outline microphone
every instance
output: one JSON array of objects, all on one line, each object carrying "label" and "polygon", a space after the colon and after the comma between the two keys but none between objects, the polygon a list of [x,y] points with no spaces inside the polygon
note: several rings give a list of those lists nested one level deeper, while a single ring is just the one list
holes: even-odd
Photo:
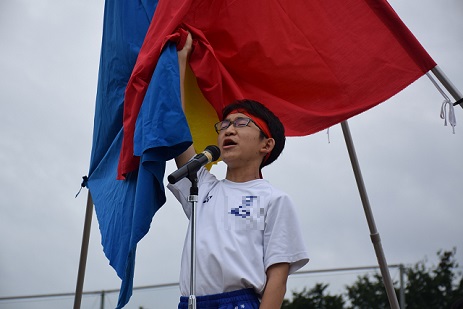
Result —
[{"label": "microphone", "polygon": [[168,176],[168,180],[170,184],[174,184],[185,177],[186,177],[190,174],[195,173],[203,166],[211,162],[218,160],[220,156],[220,150],[217,146],[213,145],[208,145],[202,153],[198,154],[189,161],[184,165],[174,172]]}]

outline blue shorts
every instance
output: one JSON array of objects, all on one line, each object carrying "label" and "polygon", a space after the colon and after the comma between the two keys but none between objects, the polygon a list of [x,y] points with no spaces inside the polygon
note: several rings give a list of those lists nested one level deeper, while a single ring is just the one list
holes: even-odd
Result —
[{"label": "blue shorts", "polygon": [[[258,309],[260,304],[258,296],[253,289],[244,289],[235,291],[217,294],[201,296],[196,296],[196,308],[199,309]],[[183,296],[180,298],[180,302],[177,309],[188,309],[188,305],[189,297]]]}]

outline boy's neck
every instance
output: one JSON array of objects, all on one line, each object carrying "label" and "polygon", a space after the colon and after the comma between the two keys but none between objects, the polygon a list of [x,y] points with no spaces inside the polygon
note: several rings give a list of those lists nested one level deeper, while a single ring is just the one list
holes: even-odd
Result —
[{"label": "boy's neck", "polygon": [[255,170],[257,169],[247,167],[239,168],[233,168],[227,167],[226,177],[225,178],[230,181],[235,182],[245,182],[258,179],[262,179],[260,177],[259,169]]}]

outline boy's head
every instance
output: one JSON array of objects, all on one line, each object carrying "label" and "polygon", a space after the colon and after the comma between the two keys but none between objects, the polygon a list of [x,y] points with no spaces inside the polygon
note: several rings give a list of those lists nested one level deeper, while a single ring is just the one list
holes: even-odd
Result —
[{"label": "boy's head", "polygon": [[249,116],[260,128],[261,139],[270,137],[274,139],[275,143],[272,151],[265,157],[260,166],[260,169],[270,164],[278,158],[284,148],[285,142],[285,134],[284,127],[279,118],[272,113],[267,107],[256,101],[245,99],[241,100],[237,100],[224,108],[222,112],[222,119],[226,119],[227,116],[237,111],[248,114]]}]

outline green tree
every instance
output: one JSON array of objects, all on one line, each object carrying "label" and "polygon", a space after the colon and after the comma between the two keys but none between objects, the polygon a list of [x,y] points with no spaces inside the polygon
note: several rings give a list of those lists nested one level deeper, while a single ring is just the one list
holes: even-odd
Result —
[{"label": "green tree", "polygon": [[[421,261],[406,270],[407,279],[405,289],[406,309],[463,309],[463,307],[451,307],[457,300],[463,298],[463,275],[458,269],[458,264],[455,257],[456,249],[449,251],[438,251],[439,263],[430,267],[426,266],[426,261]],[[390,308],[385,288],[380,273],[362,275],[350,286],[346,286],[346,293],[332,296],[326,293],[328,284],[317,283],[314,288],[308,290],[304,288],[302,292],[293,292],[292,301],[284,300],[282,309],[310,309],[314,308],[321,309],[386,309]],[[396,293],[399,293],[396,286]]]},{"label": "green tree", "polygon": [[344,309],[344,303],[342,295],[337,296],[333,296],[326,294],[326,290],[328,286],[328,284],[317,283],[313,289],[307,290],[305,287],[302,292],[292,292],[292,301],[287,300],[285,299],[281,308],[284,309]]},{"label": "green tree", "polygon": [[382,278],[378,273],[371,276],[369,275],[359,276],[356,282],[351,286],[346,286],[347,292],[347,296],[351,305],[347,308],[352,309],[369,309],[373,308],[378,309],[385,309],[390,308],[388,299],[386,291],[383,283]]},{"label": "green tree", "polygon": [[449,309],[453,302],[459,298],[463,297],[463,278],[461,272],[457,272],[458,264],[455,258],[456,250],[454,249],[451,251],[439,251],[437,254],[440,260],[437,266],[431,269],[427,269],[424,261],[419,262],[413,267],[408,269],[407,274],[406,296],[408,309],[428,308],[439,309]]}]

